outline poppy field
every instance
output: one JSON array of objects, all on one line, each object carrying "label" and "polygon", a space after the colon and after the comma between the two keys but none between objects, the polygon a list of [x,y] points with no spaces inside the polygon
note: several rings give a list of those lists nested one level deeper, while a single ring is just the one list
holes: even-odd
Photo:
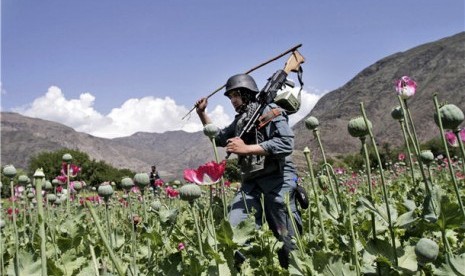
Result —
[{"label": "poppy field", "polygon": [[[301,208],[302,230],[294,239],[296,249],[291,252],[289,269],[280,267],[276,252],[282,246],[265,223],[262,228],[256,228],[252,210],[248,210],[250,219],[233,228],[228,221],[228,202],[240,188],[238,183],[231,183],[223,177],[227,162],[219,160],[214,143],[212,143],[215,160],[193,169],[184,169],[184,180],[167,182],[160,179],[152,187],[147,173],[140,173],[122,178],[118,183],[105,182],[93,188],[80,178],[81,169],[70,154],[63,155],[61,176],[47,175],[38,167],[33,175],[18,174],[13,164],[2,166],[2,174],[11,181],[0,185],[9,187],[12,197],[2,199],[0,225],[0,259],[1,275],[465,275],[465,149],[464,113],[454,104],[439,105],[435,96],[435,108],[430,117],[436,122],[444,150],[444,155],[435,156],[429,149],[421,148],[408,106],[408,99],[416,93],[416,83],[408,77],[403,77],[395,84],[400,105],[392,110],[392,118],[399,121],[399,137],[405,141],[405,150],[394,162],[382,165],[372,130],[377,125],[372,125],[360,102],[360,116],[348,121],[348,133],[360,142],[361,154],[365,162],[363,169],[356,170],[346,166],[334,167],[327,162],[324,153],[324,141],[320,141],[318,118],[310,116],[305,121],[305,125],[320,147],[303,150],[307,166],[297,181],[306,191],[310,206],[306,209]],[[213,125],[207,125],[204,132],[213,140],[217,131]],[[322,153],[323,161],[319,166],[312,158],[312,151]],[[244,254],[245,261],[239,266],[234,254],[238,249]],[[368,149],[374,150],[379,162],[370,164]],[[461,156],[449,156],[450,147],[458,148]],[[288,195],[285,208],[291,213]],[[293,221],[293,229],[298,229],[298,221]]]}]

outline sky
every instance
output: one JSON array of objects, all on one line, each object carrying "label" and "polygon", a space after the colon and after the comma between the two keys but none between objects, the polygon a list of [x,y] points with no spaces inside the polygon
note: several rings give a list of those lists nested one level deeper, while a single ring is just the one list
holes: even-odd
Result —
[{"label": "sky", "polygon": [[[380,1],[367,0],[347,1],[306,1],[200,0],[196,1],[110,0],[87,0],[71,1],[49,0],[1,0],[1,91],[0,108],[2,112],[16,112],[26,116],[54,121],[95,136],[109,138],[128,136],[140,131],[161,133],[166,131],[183,130],[191,132],[202,130],[202,126],[195,112],[183,119],[197,100],[210,94],[225,83],[230,76],[245,72],[300,43],[299,51],[305,58],[301,110],[289,117],[291,126],[307,115],[321,96],[344,85],[365,68],[386,56],[465,31],[465,9],[463,0],[402,0]],[[234,118],[234,111],[221,90],[209,98],[208,113],[219,127],[225,126]],[[260,88],[274,72],[283,68],[288,55],[250,73]],[[288,78],[298,84],[296,74],[290,74]]]}]

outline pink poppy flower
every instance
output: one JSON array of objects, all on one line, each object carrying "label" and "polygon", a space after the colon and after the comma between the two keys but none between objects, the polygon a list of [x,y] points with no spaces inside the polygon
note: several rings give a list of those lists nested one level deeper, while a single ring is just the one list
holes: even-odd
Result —
[{"label": "pink poppy flower", "polygon": [[212,161],[205,164],[201,166],[196,170],[192,169],[184,169],[184,179],[191,183],[195,183],[199,185],[209,185],[217,183],[223,175],[226,167],[226,160],[221,161],[223,162],[217,163]]},{"label": "pink poppy flower", "polygon": [[179,243],[177,248],[179,252],[180,251],[181,251],[185,249],[185,247],[184,243]]},{"label": "pink poppy flower", "polygon": [[175,198],[179,195],[179,191],[169,186],[165,189],[165,191],[169,198]]},{"label": "pink poppy flower", "polygon": [[398,156],[398,160],[400,161],[404,161],[406,156],[404,153],[399,153]]},{"label": "pink poppy flower", "polygon": [[[451,147],[459,147],[459,142],[456,135],[452,131],[448,131],[444,134],[446,140]],[[461,130],[460,129],[459,136],[462,142],[465,142],[465,128]]]},{"label": "pink poppy flower", "polygon": [[417,85],[417,83],[409,77],[407,76],[403,76],[402,78],[396,81],[396,83],[395,88],[399,96],[403,99],[407,99],[411,97],[415,94]]},{"label": "pink poppy flower", "polygon": [[161,179],[156,179],[154,185],[156,187],[162,187],[164,185],[164,181]]},{"label": "pink poppy flower", "polygon": [[[73,164],[70,164],[69,171],[70,177],[76,177],[79,172],[81,171],[81,168]],[[62,163],[62,168],[61,173],[62,175],[67,176],[67,165],[69,165],[65,162]]]},{"label": "pink poppy flower", "polygon": [[66,175],[60,175],[56,177],[57,178],[54,178],[58,180],[60,184],[65,184],[67,182],[67,178]]}]

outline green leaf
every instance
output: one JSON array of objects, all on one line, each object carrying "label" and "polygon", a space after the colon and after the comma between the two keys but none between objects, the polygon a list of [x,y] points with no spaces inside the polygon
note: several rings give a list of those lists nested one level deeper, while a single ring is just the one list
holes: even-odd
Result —
[{"label": "green leaf", "polygon": [[458,275],[465,275],[465,253],[458,256],[453,256],[450,258],[450,262],[451,266],[455,271],[457,274]]},{"label": "green leaf", "polygon": [[405,269],[409,272],[413,272],[417,271],[418,267],[418,265],[415,253],[414,248],[413,246],[406,246],[405,248],[404,246],[405,254],[401,256],[398,260],[398,264],[401,268]]},{"label": "green leaf", "polygon": [[349,275],[357,275],[356,271],[351,269],[351,265],[342,261],[342,258],[331,258],[330,263],[326,265],[324,271],[323,269],[323,274],[326,275],[333,275],[337,276],[344,275],[344,276]]},{"label": "green leaf", "polygon": [[399,216],[396,221],[394,225],[394,226],[403,227],[407,227],[409,226],[418,220],[418,218],[415,212],[415,210],[411,210],[413,211],[409,211]]},{"label": "green leaf", "polygon": [[218,242],[223,246],[229,248],[227,247],[232,247],[236,248],[237,244],[233,241],[233,237],[234,233],[229,222],[225,220],[222,220],[219,228],[216,232]]}]

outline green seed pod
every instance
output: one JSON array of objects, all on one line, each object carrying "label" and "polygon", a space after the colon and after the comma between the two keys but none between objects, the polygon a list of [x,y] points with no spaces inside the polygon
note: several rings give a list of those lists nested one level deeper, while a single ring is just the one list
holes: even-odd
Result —
[{"label": "green seed pod", "polygon": [[143,188],[147,186],[150,182],[149,175],[146,173],[137,173],[134,177],[134,182],[138,187]]},{"label": "green seed pod", "polygon": [[26,175],[20,175],[18,178],[18,183],[24,185],[26,185],[30,180],[28,176]]},{"label": "green seed pod", "polygon": [[42,184],[42,188],[46,191],[50,191],[54,188],[53,187],[52,183],[48,180],[44,181]]},{"label": "green seed pod", "polygon": [[403,111],[401,107],[402,106],[398,106],[394,108],[393,108],[391,112],[391,115],[393,119],[398,120],[402,120],[404,117]]},{"label": "green seed pod", "polygon": [[57,200],[57,196],[54,194],[47,194],[47,201],[51,203],[53,203]]},{"label": "green seed pod", "polygon": [[132,179],[128,177],[123,177],[125,178],[122,178],[121,182],[121,186],[125,191],[126,189],[126,191],[131,189],[134,185],[134,183],[133,179]]},{"label": "green seed pod", "polygon": [[219,132],[219,128],[216,125],[212,124],[206,124],[203,129],[204,134],[210,138],[215,138]]},{"label": "green seed pod", "polygon": [[151,205],[151,210],[155,212],[158,211],[159,211],[162,206],[162,203],[158,200],[156,200],[152,202]]},{"label": "green seed pod", "polygon": [[6,165],[3,169],[3,174],[7,177],[12,178],[16,176],[17,172],[14,166],[12,165]]},{"label": "green seed pod", "polygon": [[434,155],[431,150],[422,150],[420,154],[420,158],[425,165],[427,165],[432,164],[430,163],[434,161]]},{"label": "green seed pod", "polygon": [[306,118],[304,122],[307,129],[312,130],[314,130],[318,128],[319,124],[319,122],[317,118],[313,116],[308,116],[310,117]]},{"label": "green seed pod", "polygon": [[353,137],[363,137],[369,134],[369,129],[372,129],[372,125],[370,121],[368,120],[367,119],[368,127],[366,125],[363,117],[359,116],[350,120],[348,124],[348,130],[349,134]]},{"label": "green seed pod", "polygon": [[35,178],[43,178],[41,179],[45,178],[45,175],[42,168],[38,168],[38,170],[37,168],[33,176]]},{"label": "green seed pod", "polygon": [[63,200],[59,197],[56,197],[56,199],[53,203],[56,205],[61,205],[62,201]]},{"label": "green seed pod", "polygon": [[0,219],[0,229],[3,229],[5,226],[6,225],[4,220],[2,219]]},{"label": "green seed pod", "polygon": [[28,199],[33,199],[35,196],[33,192],[28,192],[26,196],[27,196]]},{"label": "green seed pod", "polygon": [[84,186],[82,182],[80,181],[74,181],[74,190],[78,191],[82,190],[83,186]]},{"label": "green seed pod", "polygon": [[[456,105],[451,104],[447,104],[439,108],[439,112],[443,128],[445,129],[449,129],[454,131],[458,129],[459,125],[464,121],[464,114],[461,109],[456,106]],[[438,114],[436,112],[434,115],[434,119],[435,123],[439,126]]]},{"label": "green seed pod", "polygon": [[325,175],[321,175],[317,177],[318,183],[321,189],[324,190],[328,188],[329,182],[329,178]]},{"label": "green seed pod", "polygon": [[439,248],[438,244],[434,241],[427,238],[421,238],[418,242],[415,247],[415,253],[417,257],[418,262],[423,264],[424,263],[433,262],[437,257],[439,252]]},{"label": "green seed pod", "polygon": [[65,163],[70,163],[72,160],[73,159],[71,154],[67,153],[65,153],[62,157],[62,161],[67,162]]},{"label": "green seed pod", "polygon": [[185,184],[187,185],[183,185],[179,190],[179,194],[181,199],[187,201],[191,203],[192,202],[196,199],[200,197],[202,193],[201,189],[198,185],[194,184]]},{"label": "green seed pod", "polygon": [[60,181],[59,180],[55,178],[56,179],[54,179],[51,181],[52,185],[56,187],[56,186],[60,185]]},{"label": "green seed pod", "polygon": [[109,182],[105,182],[101,184],[100,184],[98,188],[97,192],[99,196],[104,198],[105,202],[106,201],[112,196],[113,192],[114,192],[112,187]]},{"label": "green seed pod", "polygon": [[172,183],[172,185],[176,185],[177,186],[181,185],[181,181],[178,180],[174,180]]}]

